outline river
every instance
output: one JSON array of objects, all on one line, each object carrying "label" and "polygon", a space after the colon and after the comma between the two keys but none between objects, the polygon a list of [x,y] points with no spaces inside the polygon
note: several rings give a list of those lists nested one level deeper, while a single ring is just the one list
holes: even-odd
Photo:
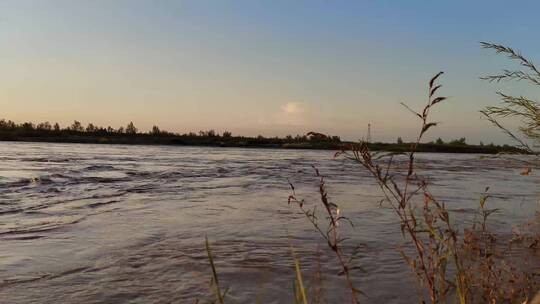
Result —
[{"label": "river", "polygon": [[[404,242],[392,210],[379,205],[381,194],[372,178],[358,166],[342,159],[334,159],[332,151],[155,146],[94,145],[0,142],[0,303],[195,303],[195,299],[206,300],[212,293],[209,287],[211,273],[204,245],[205,235],[211,242],[221,285],[229,288],[228,302],[239,303],[291,303],[294,274],[292,249],[300,261],[307,283],[321,269],[324,294],[330,304],[346,301],[348,296],[334,258],[304,216],[293,206],[288,206],[289,180],[296,186],[298,194],[317,204],[317,181],[311,166],[315,165],[326,178],[330,197],[355,226],[342,225],[342,234],[351,238],[345,246],[361,245],[358,263],[364,269],[354,273],[358,287],[367,294],[370,303],[412,303],[416,297],[415,280],[395,248]],[[512,160],[463,154],[426,154],[417,155],[419,173],[426,177],[434,194],[449,207],[457,225],[467,225],[485,188],[490,187],[489,207],[501,209],[493,215],[490,224],[493,229],[509,235],[517,223],[533,220],[539,207],[540,177],[537,167],[528,175],[519,175],[524,166]]]}]

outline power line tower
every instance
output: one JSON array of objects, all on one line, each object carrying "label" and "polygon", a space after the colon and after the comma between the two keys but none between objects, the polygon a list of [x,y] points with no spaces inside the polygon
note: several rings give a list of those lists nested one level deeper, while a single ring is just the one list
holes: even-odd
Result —
[{"label": "power line tower", "polygon": [[372,138],[371,137],[371,125],[372,124],[368,123],[367,133],[366,140],[367,143],[371,143]]}]

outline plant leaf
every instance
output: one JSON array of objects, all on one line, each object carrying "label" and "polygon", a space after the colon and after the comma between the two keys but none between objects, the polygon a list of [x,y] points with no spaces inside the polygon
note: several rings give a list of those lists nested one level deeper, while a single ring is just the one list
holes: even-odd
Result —
[{"label": "plant leaf", "polygon": [[442,85],[438,85],[434,87],[430,90],[429,98],[430,97],[432,97],[437,90],[441,87],[442,87]]},{"label": "plant leaf", "polygon": [[422,133],[424,133],[430,128],[437,125],[437,123],[435,122],[431,122],[429,123],[428,123],[425,125],[424,126],[422,129]]},{"label": "plant leaf", "polygon": [[432,102],[431,105],[433,105],[447,99],[447,97],[439,97],[435,98]]},{"label": "plant leaf", "polygon": [[437,73],[429,82],[429,87],[432,88],[434,83],[436,79],[444,73],[445,72],[440,71],[442,72]]}]

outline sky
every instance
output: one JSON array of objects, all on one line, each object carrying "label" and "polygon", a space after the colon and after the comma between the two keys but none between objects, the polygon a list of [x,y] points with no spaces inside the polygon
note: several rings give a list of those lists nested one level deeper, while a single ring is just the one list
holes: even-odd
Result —
[{"label": "sky", "polygon": [[149,130],[153,125],[179,133],[212,129],[243,135],[281,136],[315,131],[355,140],[365,137],[369,122],[373,141],[413,140],[420,122],[399,104],[403,102],[414,108],[421,108],[426,102],[427,82],[432,75],[444,70],[441,93],[450,98],[433,111],[433,120],[441,123],[430,131],[426,139],[466,137],[469,143],[507,143],[507,138],[482,118],[479,112],[485,105],[498,105],[497,90],[537,99],[539,91],[526,85],[511,83],[487,83],[478,77],[517,66],[502,56],[480,48],[479,41],[502,43],[519,50],[533,61],[540,60],[540,43],[534,30],[540,28],[539,1],[520,1],[519,5],[506,1],[343,1],[336,0],[282,1],[221,0],[161,1],[64,0],[47,1],[3,0],[0,4],[0,117],[16,121],[59,122],[63,127],[76,120],[97,125],[118,127],[132,121],[140,130]]}]

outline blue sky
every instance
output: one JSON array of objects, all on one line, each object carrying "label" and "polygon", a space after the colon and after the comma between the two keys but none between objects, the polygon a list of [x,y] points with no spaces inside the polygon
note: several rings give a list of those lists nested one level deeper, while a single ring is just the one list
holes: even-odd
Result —
[{"label": "blue sky", "polygon": [[445,71],[442,93],[452,97],[434,111],[434,119],[441,122],[440,128],[430,130],[431,138],[441,137],[447,139],[465,136],[469,142],[506,142],[505,137],[483,120],[478,112],[483,106],[497,103],[496,90],[537,98],[538,92],[525,85],[509,83],[490,84],[479,80],[479,76],[515,66],[507,60],[479,47],[479,41],[499,42],[514,47],[532,59],[539,59],[540,44],[534,32],[540,25],[537,15],[540,3],[533,1],[520,1],[519,5],[506,1],[197,1],[1,1],[0,6],[0,103],[5,118],[20,121],[57,121],[66,126],[74,119],[117,127],[132,121],[141,129],[149,129],[154,124],[172,131],[183,132],[213,129],[247,135],[279,135],[303,133],[312,130],[339,135],[348,139],[358,139],[365,135],[367,123],[371,123],[374,140],[392,141],[399,136],[412,140],[418,122],[399,105],[401,101],[418,108],[425,103],[427,80],[440,70]]}]

